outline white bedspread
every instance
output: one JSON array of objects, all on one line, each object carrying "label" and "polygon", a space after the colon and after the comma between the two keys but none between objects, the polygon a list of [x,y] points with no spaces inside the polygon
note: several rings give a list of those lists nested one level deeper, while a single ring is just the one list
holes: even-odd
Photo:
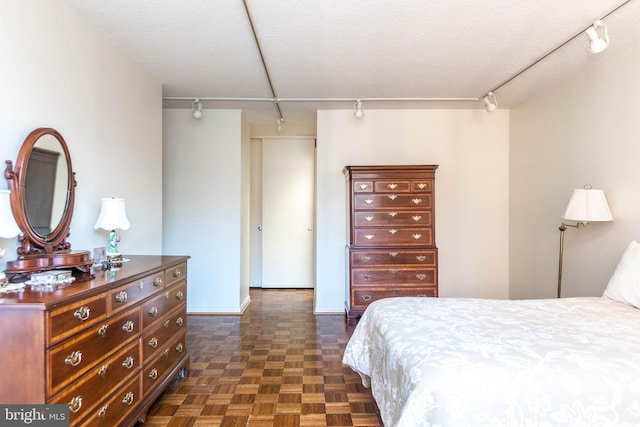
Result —
[{"label": "white bedspread", "polygon": [[361,318],[346,348],[343,360],[362,376],[364,386],[370,386],[386,427],[440,426],[478,427],[483,426],[543,427],[568,426],[640,426],[640,309],[603,298],[575,298],[517,301],[449,298],[389,298],[372,303]]}]

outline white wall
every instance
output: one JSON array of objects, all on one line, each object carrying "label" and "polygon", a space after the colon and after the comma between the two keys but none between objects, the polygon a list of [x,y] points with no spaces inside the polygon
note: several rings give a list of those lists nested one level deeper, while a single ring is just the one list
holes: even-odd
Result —
[{"label": "white wall", "polygon": [[250,141],[239,110],[205,110],[201,120],[193,120],[190,109],[163,109],[163,177],[164,199],[163,250],[165,254],[187,254],[192,257],[189,263],[188,311],[194,313],[218,312],[229,313],[239,313],[241,309],[241,296],[248,294],[248,284],[244,285],[245,277],[241,244],[242,239],[243,210],[247,191],[242,169],[247,160],[244,152]]},{"label": "white wall", "polygon": [[[74,250],[87,250],[106,245],[107,232],[93,229],[99,210],[101,197],[125,197],[131,229],[122,233],[121,251],[126,254],[161,253],[162,195],[161,128],[162,88],[159,82],[142,70],[89,25],[64,1],[30,0],[3,3],[0,15],[0,50],[1,65],[0,72],[0,158],[15,161],[20,146],[31,130],[40,127],[52,127],[60,132],[68,144],[77,181],[75,207],[69,240]],[[4,261],[14,259],[17,239],[0,239],[0,246],[8,249]],[[0,188],[8,188],[4,178],[0,183]]]},{"label": "white wall", "polygon": [[510,178],[510,297],[515,298],[555,298],[557,286],[560,217],[566,206],[572,189],[588,184],[604,190],[615,221],[609,223],[594,223],[579,230],[570,227],[565,233],[563,280],[563,296],[590,296],[601,295],[623,251],[631,239],[640,240],[640,166],[640,46],[616,56],[608,56],[607,50],[585,73],[574,76],[569,81],[511,110]]},{"label": "white wall", "polygon": [[367,110],[363,120],[355,120],[350,110],[318,112],[317,159],[317,247],[316,312],[342,312],[344,307],[346,224],[346,200],[343,167],[347,165],[402,164],[439,164],[435,182],[436,242],[439,249],[439,296],[507,298],[508,291],[509,112],[502,109],[490,114],[483,110]]}]

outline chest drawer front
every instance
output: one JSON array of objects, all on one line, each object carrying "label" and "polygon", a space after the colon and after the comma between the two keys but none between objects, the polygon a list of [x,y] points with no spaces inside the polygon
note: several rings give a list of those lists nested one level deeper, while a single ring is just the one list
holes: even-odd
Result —
[{"label": "chest drawer front", "polygon": [[76,338],[71,339],[67,342],[48,351],[50,383],[49,395],[55,394],[64,386],[68,384],[101,360],[107,351],[112,351],[133,339],[139,337],[140,325],[140,309],[136,308],[92,327]]},{"label": "chest drawer front", "polygon": [[113,311],[119,311],[130,306],[152,294],[163,287],[164,283],[164,276],[163,272],[160,272],[129,283],[118,288],[113,289],[110,293],[110,301]]},{"label": "chest drawer front", "polygon": [[166,287],[170,286],[175,283],[181,280],[185,280],[187,276],[187,265],[185,262],[174,267],[170,268],[165,271],[165,277]]},{"label": "chest drawer front", "polygon": [[365,308],[374,301],[385,298],[396,297],[437,297],[437,288],[435,287],[424,288],[412,287],[383,287],[379,288],[370,288],[360,289],[356,288],[352,289],[352,306],[358,308]]},{"label": "chest drawer front", "polygon": [[371,286],[388,284],[401,287],[406,286],[428,286],[435,285],[436,281],[436,268],[372,268],[368,269],[354,268],[352,271],[352,285],[356,286],[361,285]]},{"label": "chest drawer front", "polygon": [[425,192],[432,192],[433,188],[433,181],[431,180],[423,180],[420,179],[416,180],[412,180],[412,190],[414,193]]},{"label": "chest drawer front", "polygon": [[120,426],[122,422],[132,411],[136,409],[136,405],[140,402],[142,398],[140,380],[140,376],[136,375],[107,399],[107,400],[90,411],[88,417],[82,423],[83,427],[96,426],[94,427],[116,426]]},{"label": "chest drawer front", "polygon": [[390,265],[421,265],[436,267],[437,254],[436,250],[403,250],[394,248],[385,250],[353,251],[350,254],[351,267],[368,267],[387,264]]},{"label": "chest drawer front", "polygon": [[411,189],[411,182],[408,180],[376,180],[374,184],[374,192],[409,192]]},{"label": "chest drawer front", "polygon": [[418,209],[420,210],[432,208],[432,201],[431,194],[390,193],[388,194],[356,194],[354,197],[354,208],[360,210],[383,209]]},{"label": "chest drawer front", "polygon": [[167,289],[159,295],[144,303],[142,310],[143,322],[143,330],[149,328],[152,324],[172,310],[182,304],[186,304],[186,282],[181,282]]},{"label": "chest drawer front", "polygon": [[53,399],[50,403],[63,404],[68,404],[70,408],[70,416],[71,424],[84,417],[114,389],[121,384],[132,375],[139,371],[140,367],[139,352],[139,342],[135,341],[116,354],[89,371],[82,379],[75,384],[66,388]]},{"label": "chest drawer front", "polygon": [[432,228],[379,228],[375,229],[369,228],[356,228],[354,231],[354,244],[358,246],[433,246]]},{"label": "chest drawer front", "polygon": [[431,211],[414,211],[392,210],[386,211],[378,210],[376,211],[356,211],[354,214],[354,225],[357,227],[395,226],[417,226],[426,227],[431,226],[432,220],[432,216]]},{"label": "chest drawer front", "polygon": [[163,379],[168,372],[178,364],[180,360],[186,356],[186,334],[182,333],[173,341],[164,347],[155,359],[150,362],[145,364],[145,368],[142,374],[142,387],[145,394],[154,387],[157,383]]},{"label": "chest drawer front", "polygon": [[142,339],[143,360],[147,361],[158,352],[165,348],[168,342],[176,335],[184,332],[187,326],[186,305],[183,305],[177,312],[171,313],[165,320],[160,320],[159,324],[155,326],[146,333]]},{"label": "chest drawer front", "polygon": [[89,326],[107,318],[107,306],[105,293],[91,298],[86,299],[52,310],[48,315],[48,323],[50,340],[49,345],[59,342],[65,338],[71,336]]}]

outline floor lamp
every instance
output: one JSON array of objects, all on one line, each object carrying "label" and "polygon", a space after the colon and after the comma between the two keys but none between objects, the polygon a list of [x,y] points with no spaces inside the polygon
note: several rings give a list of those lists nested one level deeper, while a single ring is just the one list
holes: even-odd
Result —
[{"label": "floor lamp", "polygon": [[603,190],[592,189],[591,185],[585,185],[583,189],[574,189],[568,203],[562,218],[567,220],[576,221],[576,225],[561,223],[559,228],[560,232],[559,259],[557,297],[561,298],[562,269],[563,265],[564,233],[567,227],[581,228],[589,224],[589,222],[612,221],[613,219],[610,211]]}]

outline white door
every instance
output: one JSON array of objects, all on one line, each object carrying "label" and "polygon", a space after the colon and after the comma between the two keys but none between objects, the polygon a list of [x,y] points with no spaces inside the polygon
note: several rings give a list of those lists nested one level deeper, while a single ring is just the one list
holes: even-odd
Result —
[{"label": "white door", "polygon": [[288,138],[286,139],[263,139],[262,148],[262,288],[313,288],[314,209],[315,141],[309,138]]}]

